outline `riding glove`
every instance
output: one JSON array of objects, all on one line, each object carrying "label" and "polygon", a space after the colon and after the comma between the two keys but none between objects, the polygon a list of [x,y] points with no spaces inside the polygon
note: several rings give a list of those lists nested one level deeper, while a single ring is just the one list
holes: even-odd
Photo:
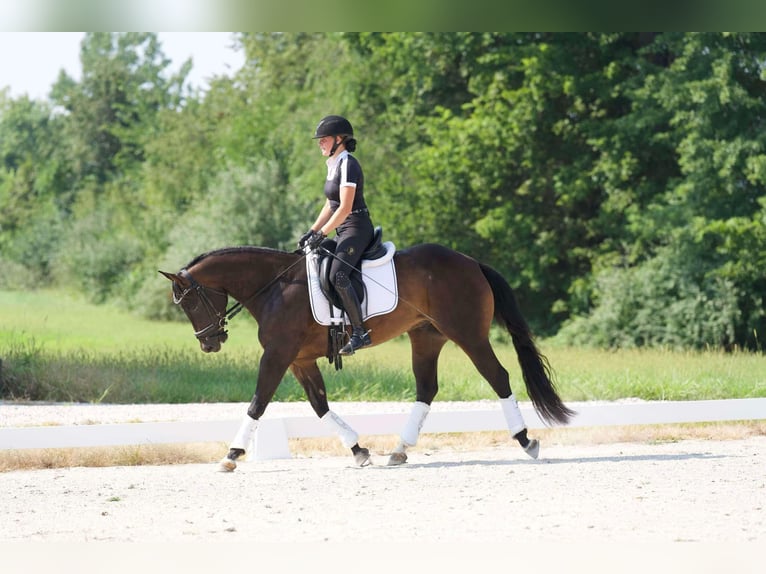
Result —
[{"label": "riding glove", "polygon": [[308,240],[315,232],[313,229],[310,229],[306,232],[299,238],[298,242],[298,246],[299,248],[303,248]]},{"label": "riding glove", "polygon": [[307,239],[306,244],[310,249],[314,250],[318,248],[326,237],[321,231],[312,231],[312,235]]}]

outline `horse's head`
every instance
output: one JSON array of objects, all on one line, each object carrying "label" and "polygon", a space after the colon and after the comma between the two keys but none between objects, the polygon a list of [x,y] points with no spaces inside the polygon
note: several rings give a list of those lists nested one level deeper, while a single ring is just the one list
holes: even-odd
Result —
[{"label": "horse's head", "polygon": [[218,352],[228,337],[225,327],[227,322],[226,309],[228,298],[227,292],[201,285],[184,269],[177,274],[160,271],[160,273],[173,282],[172,290],[174,303],[181,307],[192,324],[202,351],[207,353],[212,352]]}]

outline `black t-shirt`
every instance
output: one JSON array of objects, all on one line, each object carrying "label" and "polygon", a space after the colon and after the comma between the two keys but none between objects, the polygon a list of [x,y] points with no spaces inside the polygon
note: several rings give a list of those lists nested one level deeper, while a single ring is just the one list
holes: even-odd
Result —
[{"label": "black t-shirt", "polygon": [[337,210],[340,205],[340,188],[350,186],[356,188],[352,207],[352,211],[367,208],[363,194],[364,178],[361,166],[357,159],[344,150],[340,154],[337,158],[330,158],[327,163],[328,167],[328,173],[324,188],[325,195],[330,202],[330,206],[333,212]]}]

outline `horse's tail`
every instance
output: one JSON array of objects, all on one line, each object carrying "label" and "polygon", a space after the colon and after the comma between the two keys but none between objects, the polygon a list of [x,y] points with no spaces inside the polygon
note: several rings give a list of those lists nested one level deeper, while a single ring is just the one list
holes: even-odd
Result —
[{"label": "horse's tail", "polygon": [[480,263],[481,270],[489,283],[493,292],[495,303],[494,319],[506,328],[510,334],[517,354],[527,392],[537,413],[547,422],[566,424],[575,413],[564,404],[557,393],[553,379],[553,373],[547,358],[537,349],[528,326],[518,306],[513,290],[501,274],[487,265]]}]

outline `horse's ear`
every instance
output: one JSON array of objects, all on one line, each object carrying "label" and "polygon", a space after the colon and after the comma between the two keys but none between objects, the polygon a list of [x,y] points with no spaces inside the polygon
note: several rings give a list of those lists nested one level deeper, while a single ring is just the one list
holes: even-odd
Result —
[{"label": "horse's ear", "polygon": [[165,272],[161,270],[158,270],[158,272],[170,280],[177,283],[181,283],[181,280],[176,274],[170,273]]}]

